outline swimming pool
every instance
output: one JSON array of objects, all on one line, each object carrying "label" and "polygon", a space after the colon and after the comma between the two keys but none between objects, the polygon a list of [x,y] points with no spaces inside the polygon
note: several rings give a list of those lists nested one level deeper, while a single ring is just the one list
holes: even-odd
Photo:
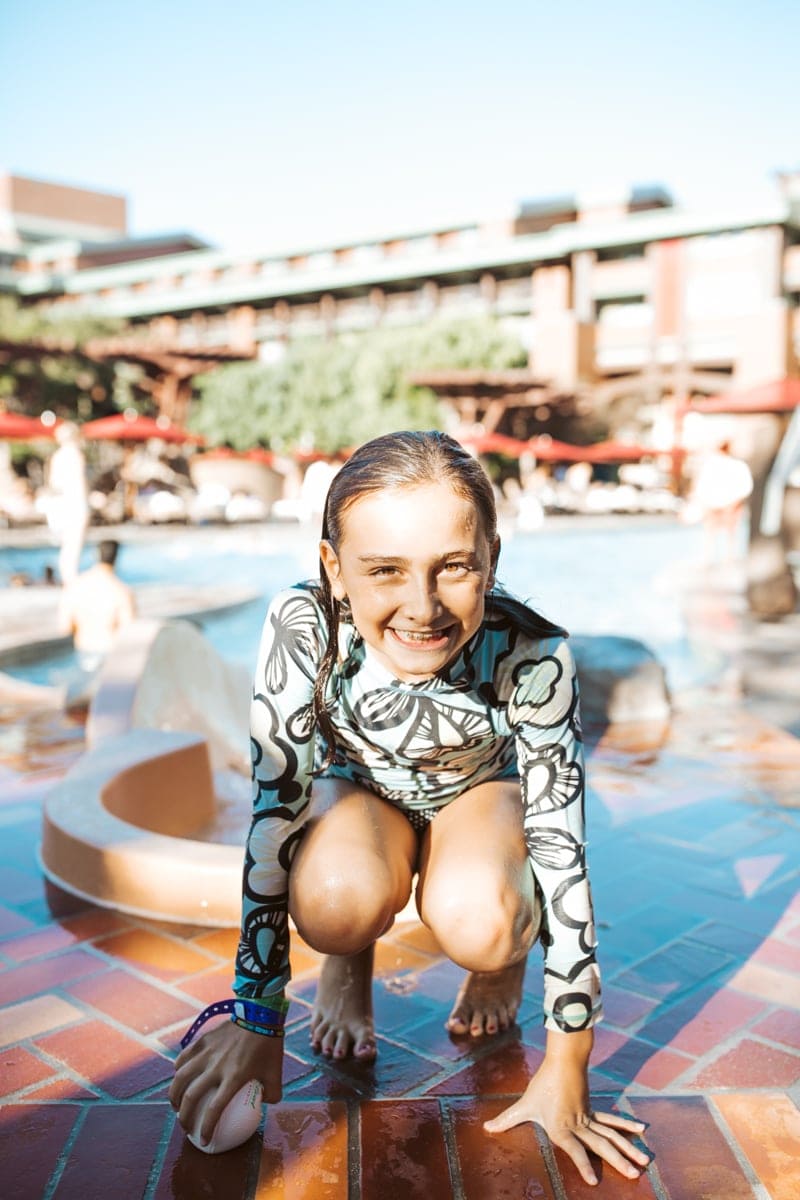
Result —
[{"label": "swimming pool", "polygon": [[[674,688],[697,676],[696,650],[688,642],[679,589],[702,558],[702,532],[669,519],[639,518],[625,521],[555,521],[536,533],[505,535],[498,575],[506,586],[576,634],[612,634],[632,636],[645,641],[662,659]],[[120,576],[131,584],[177,583],[200,586],[223,581],[255,591],[260,599],[235,610],[203,619],[205,635],[225,658],[253,665],[265,607],[277,589],[316,573],[315,535],[302,527],[219,530],[199,538],[194,530],[123,543],[118,562]],[[0,548],[0,587],[18,570],[38,580],[46,564],[55,561],[52,546],[26,548]],[[65,652],[4,670],[28,681],[49,684],[62,683],[72,668],[72,654]],[[92,547],[85,548],[82,567],[95,561]]]}]

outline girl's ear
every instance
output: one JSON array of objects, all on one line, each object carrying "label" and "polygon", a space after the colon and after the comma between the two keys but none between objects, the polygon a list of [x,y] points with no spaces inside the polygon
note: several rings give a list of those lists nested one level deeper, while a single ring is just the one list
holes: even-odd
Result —
[{"label": "girl's ear", "polygon": [[333,596],[340,601],[346,597],[346,591],[341,576],[339,559],[330,541],[322,540],[319,546],[320,559],[328,579]]}]

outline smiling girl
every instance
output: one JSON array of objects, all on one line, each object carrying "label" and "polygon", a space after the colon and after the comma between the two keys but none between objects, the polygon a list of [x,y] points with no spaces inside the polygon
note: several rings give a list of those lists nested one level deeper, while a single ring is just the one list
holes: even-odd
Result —
[{"label": "smiling girl", "polygon": [[306,943],[325,955],[311,1025],[312,1046],[327,1057],[372,1060],[376,1052],[371,1000],[373,946],[415,892],[416,909],[447,955],[468,972],[446,1024],[452,1035],[492,1035],[513,1023],[520,1003],[527,953],[538,938],[544,947],[546,1053],[521,1098],[485,1127],[494,1133],[535,1121],[567,1152],[589,1184],[597,1181],[588,1150],[632,1178],[649,1160],[626,1136],[642,1132],[641,1123],[591,1109],[586,1075],[601,998],[584,842],[584,776],[576,675],[564,632],[496,586],[499,545],[492,485],[477,461],[444,433],[389,434],[360,447],[336,475],[328,491],[320,547],[320,579],[279,593],[268,610],[259,652],[251,714],[255,809],[245,858],[242,925],[231,1018],[182,1050],[170,1096],[184,1127],[191,1128],[201,1100],[213,1093],[201,1125],[206,1141],[227,1102],[248,1079],[260,1079],[267,1102],[280,1099],[285,986],[289,978],[289,914]]}]

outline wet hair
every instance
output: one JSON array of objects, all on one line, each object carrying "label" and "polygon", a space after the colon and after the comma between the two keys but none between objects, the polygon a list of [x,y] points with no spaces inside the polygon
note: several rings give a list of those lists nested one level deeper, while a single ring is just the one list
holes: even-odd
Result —
[{"label": "wet hair", "polygon": [[[321,537],[330,543],[337,555],[344,536],[345,519],[351,506],[366,495],[390,488],[411,488],[434,483],[447,483],[455,494],[474,505],[490,547],[494,544],[497,533],[497,513],[492,485],[480,463],[450,436],[438,431],[404,431],[384,435],[362,445],[341,467],[331,482],[324,507]],[[327,747],[323,770],[333,762],[336,754],[335,733],[327,705],[328,686],[337,658],[340,620],[349,616],[349,604],[334,597],[324,566],[320,560],[319,596],[329,636],[315,683],[313,701],[314,719]],[[565,630],[553,624],[517,599],[493,588],[487,594],[487,614],[510,621],[515,628],[534,637],[566,636]]]},{"label": "wet hair", "polygon": [[112,566],[114,565],[118,554],[119,544],[116,540],[110,539],[104,539],[99,542],[98,549],[98,557],[100,562],[106,565]]}]

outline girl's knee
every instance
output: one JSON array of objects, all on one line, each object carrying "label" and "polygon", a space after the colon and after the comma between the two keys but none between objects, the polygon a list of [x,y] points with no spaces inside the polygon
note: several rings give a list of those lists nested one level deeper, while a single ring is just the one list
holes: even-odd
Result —
[{"label": "girl's knee", "polygon": [[360,871],[350,866],[346,869],[329,870],[310,881],[306,874],[301,881],[290,881],[290,912],[300,935],[313,948],[325,954],[352,954],[364,949],[390,928],[396,914],[408,898],[408,891],[404,896],[385,872],[373,870]]},{"label": "girl's knee", "polygon": [[434,934],[445,953],[455,962],[471,971],[497,971],[516,961],[529,950],[538,934],[539,916],[534,897],[526,895],[503,879],[482,881],[483,887],[474,879],[469,888],[426,887],[420,907],[421,918]]}]

